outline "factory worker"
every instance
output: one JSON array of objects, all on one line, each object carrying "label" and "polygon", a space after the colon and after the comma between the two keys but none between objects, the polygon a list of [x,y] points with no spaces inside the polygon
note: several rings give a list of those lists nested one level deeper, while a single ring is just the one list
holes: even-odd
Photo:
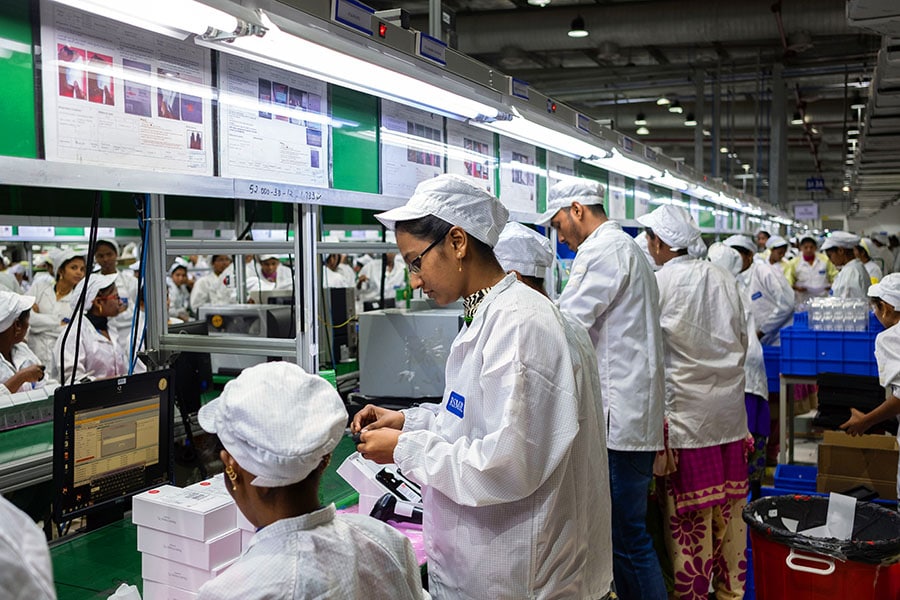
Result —
[{"label": "factory worker", "polygon": [[457,175],[441,175],[420,184],[406,205],[375,216],[396,233],[398,247],[411,273],[411,284],[443,306],[464,297],[464,326],[452,345],[447,361],[444,400],[397,412],[369,405],[355,416],[351,429],[362,432],[358,450],[367,458],[383,463],[394,463],[423,487],[424,527],[431,595],[438,599],[605,598],[610,590],[607,523],[600,508],[608,503],[601,460],[603,434],[586,356],[572,350],[575,342],[567,337],[564,317],[547,298],[503,271],[492,252],[509,213],[495,197]]},{"label": "factory worker", "polygon": [[[757,331],[750,307],[750,298],[745,295],[742,299],[748,337],[748,346],[744,365],[745,381],[744,395],[749,431],[753,437],[753,449],[748,457],[748,474],[752,500],[761,496],[761,486],[766,464],[766,450],[768,439],[771,433],[771,416],[768,398],[768,383],[762,346],[755,333]],[[743,270],[743,258],[737,250],[718,242],[711,245],[708,252],[708,257],[711,262],[721,267],[736,278]]]},{"label": "factory worker", "polygon": [[0,270],[0,290],[3,290],[18,293],[22,293],[21,285],[10,268],[9,259],[4,256],[3,259],[4,268]]},{"label": "factory worker", "polygon": [[569,279],[558,300],[560,310],[588,331],[595,348],[597,366],[601,377],[601,396],[604,405],[611,488],[615,579],[617,595],[624,600],[666,599],[666,592],[659,563],[646,527],[648,494],[656,451],[663,450],[664,376],[663,344],[659,324],[659,299],[656,279],[640,248],[618,223],[608,219],[603,208],[605,190],[601,184],[585,179],[573,179],[556,183],[548,192],[547,209],[538,222],[547,223],[557,231],[558,240],[577,252],[571,266]]},{"label": "factory worker", "polygon": [[773,269],[777,273],[781,275],[785,275],[787,264],[785,257],[789,248],[789,242],[780,235],[770,236],[766,243],[766,248],[769,252],[768,263]]},{"label": "factory worker", "polygon": [[138,281],[133,271],[129,269],[118,270],[119,246],[113,239],[98,239],[95,246],[94,255],[95,262],[100,268],[99,273],[103,275],[117,274],[116,287],[122,301],[119,314],[115,315],[107,315],[110,329],[117,338],[118,345],[126,352],[130,352],[130,344],[135,307],[137,303]]},{"label": "factory worker", "polygon": [[169,275],[167,278],[167,282],[169,305],[168,313],[170,317],[181,319],[183,322],[189,320],[191,311],[189,282],[188,271],[188,262],[178,256],[169,269]]},{"label": "factory worker", "polygon": [[236,301],[234,269],[230,255],[211,255],[211,264],[212,272],[198,279],[191,290],[190,303],[191,310],[196,311],[203,305],[217,305],[232,304]]},{"label": "factory worker", "polygon": [[780,329],[792,324],[794,304],[794,294],[787,280],[780,271],[780,267],[774,267],[769,264],[762,264],[754,260],[754,243],[749,237],[741,235],[733,235],[724,240],[724,244],[738,251],[742,256],[743,269],[737,278],[740,287],[750,301],[750,310],[753,315],[757,330],[755,334],[763,345],[780,345]]},{"label": "factory worker", "polygon": [[55,280],[54,263],[54,257],[62,251],[56,248],[52,248],[45,254],[35,256],[34,261],[34,269],[32,275],[32,287],[41,281],[45,280],[51,283]]},{"label": "factory worker", "polygon": [[645,231],[641,231],[634,239],[635,242],[642,251],[644,255],[654,272],[659,270],[660,266],[656,264],[653,258],[649,253],[647,236]]},{"label": "factory worker", "polygon": [[29,319],[33,301],[32,297],[0,290],[0,396],[42,387],[49,381],[44,375],[45,367],[24,341],[29,324]]},{"label": "factory worker", "polygon": [[[356,282],[356,286],[359,291],[359,301],[364,302],[380,301],[382,297],[381,288],[383,275],[384,281],[384,299],[394,299],[397,289],[404,288],[406,284],[406,277],[405,266],[401,258],[399,258],[396,252],[388,252],[383,255],[384,263],[381,256],[376,259],[368,261],[360,270]],[[382,268],[385,263],[387,268]]]},{"label": "factory worker", "polygon": [[494,253],[501,267],[507,272],[514,272],[519,279],[534,289],[546,295],[546,291],[543,285],[548,270],[553,265],[555,254],[548,238],[529,228],[519,223],[509,221],[500,234],[498,241],[494,249]]},{"label": "factory worker", "polygon": [[56,600],[56,594],[49,551],[43,532],[32,520],[29,516],[0,495],[0,597],[7,599],[36,600]]},{"label": "factory worker", "polygon": [[[71,297],[71,305],[75,308],[82,291],[86,287],[83,319],[73,313],[71,326],[67,337],[64,332],[57,341],[53,355],[53,376],[64,385],[68,385],[73,381],[72,374],[74,369],[74,383],[85,379],[96,380],[128,374],[128,358],[125,351],[121,349],[109,323],[109,315],[121,314],[121,301],[116,285],[118,274],[107,274],[94,274],[78,283]],[[81,327],[77,361],[77,367],[75,362],[76,342],[79,323]],[[60,355],[64,348],[64,365],[60,366]],[[143,366],[138,360],[137,365]]]},{"label": "factory worker", "polygon": [[198,420],[204,430],[217,436],[223,448],[219,454],[225,466],[226,487],[243,515],[258,529],[248,548],[232,566],[199,589],[200,600],[243,600],[248,598],[417,600],[423,597],[419,569],[409,540],[397,530],[369,516],[336,513],[334,504],[322,507],[318,498],[319,482],[344,431],[348,417],[341,398],[328,382],[289,362],[270,362],[246,368],[236,379],[227,383],[221,396],[199,409]]},{"label": "factory worker", "polygon": [[650,252],[663,268],[658,273],[661,322],[666,351],[666,413],[669,449],[677,456],[673,471],[660,480],[667,533],[664,537],[674,569],[674,597],[683,600],[707,600],[711,582],[718,600],[737,600],[744,596],[746,528],[741,516],[749,486],[744,443],[748,433],[744,396],[745,383],[744,364],[748,343],[741,295],[734,278],[720,267],[698,259],[706,251],[699,229],[688,212],[680,207],[664,205],[637,220],[647,228]]},{"label": "factory worker", "polygon": [[823,242],[822,249],[839,271],[832,284],[832,296],[839,298],[866,298],[867,289],[871,283],[869,275],[862,263],[855,255],[855,247],[859,244],[860,238],[853,234],[842,231],[835,231]]},{"label": "factory worker", "polygon": [[874,245],[871,239],[865,238],[861,238],[859,243],[854,249],[856,258],[862,263],[868,274],[871,283],[878,283],[883,276],[883,272],[881,268],[872,257]]},{"label": "factory worker", "polygon": [[254,280],[251,284],[249,276],[247,286],[249,291],[291,290],[293,286],[293,275],[290,268],[281,263],[279,255],[267,254],[269,255],[260,255],[258,259],[258,270],[252,274]]},{"label": "factory worker", "polygon": [[29,292],[34,304],[27,338],[27,342],[32,351],[38,356],[41,364],[48,366],[54,364],[53,350],[60,335],[64,330],[72,314],[72,292],[80,281],[85,277],[85,257],[70,250],[55,252],[53,259],[56,265],[56,280],[50,282],[43,280],[34,284]]},{"label": "factory worker", "polygon": [[785,273],[788,280],[795,292],[795,305],[801,305],[809,299],[815,297],[827,296],[833,281],[838,272],[825,254],[817,252],[817,243],[814,237],[808,236],[803,236],[800,241],[801,255],[791,260]]},{"label": "factory worker", "polygon": [[767,243],[771,235],[768,231],[764,230],[759,230],[756,235],[755,242],[756,242],[757,252],[762,253],[766,251],[767,247]]},{"label": "factory worker", "polygon": [[347,275],[344,270],[340,268],[341,258],[341,254],[329,254],[326,258],[323,264],[323,271],[322,288],[345,288],[354,287],[355,283],[355,273],[352,278]]},{"label": "factory worker", "polygon": [[[865,414],[851,407],[851,418],[840,427],[852,435],[861,435],[878,423],[897,417],[900,413],[900,327],[895,327],[900,321],[900,272],[887,275],[878,283],[871,286],[868,291],[868,295],[872,302],[875,315],[886,329],[875,338],[875,356],[878,367],[879,381],[889,394],[888,398],[876,408]],[[900,497],[900,479],[898,479],[898,497]],[[898,465],[898,475],[900,475],[900,465]]]},{"label": "factory worker", "polygon": [[893,271],[893,267],[894,257],[892,252],[888,249],[889,240],[888,236],[884,234],[872,234],[868,237],[872,242],[870,249],[870,253],[872,260],[878,264],[881,269],[883,274],[886,275]]}]

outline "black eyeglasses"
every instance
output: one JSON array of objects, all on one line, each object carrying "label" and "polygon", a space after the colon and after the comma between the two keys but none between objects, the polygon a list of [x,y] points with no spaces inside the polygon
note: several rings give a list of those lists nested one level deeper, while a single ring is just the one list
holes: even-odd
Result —
[{"label": "black eyeglasses", "polygon": [[417,256],[409,262],[408,267],[410,274],[418,274],[421,270],[421,263],[423,256],[444,239],[449,231],[439,238],[435,240],[430,244]]}]

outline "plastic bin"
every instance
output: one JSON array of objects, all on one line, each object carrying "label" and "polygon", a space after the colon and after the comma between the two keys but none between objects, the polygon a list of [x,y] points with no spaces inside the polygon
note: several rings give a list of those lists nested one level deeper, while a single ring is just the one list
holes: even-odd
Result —
[{"label": "plastic bin", "polygon": [[847,541],[811,538],[788,531],[782,522],[783,517],[798,521],[800,530],[823,524],[826,518],[828,498],[793,495],[762,498],[751,503],[743,510],[743,517],[750,531],[753,565],[755,595],[760,600],[809,600],[843,598],[858,600],[894,599],[900,597],[900,541],[900,514],[869,503],[858,503],[852,539]]},{"label": "plastic bin", "polygon": [[774,478],[774,484],[775,488],[795,493],[803,493],[816,492],[817,466],[780,464],[776,466]]},{"label": "plastic bin", "polygon": [[781,346],[774,346],[764,345],[762,346],[769,393],[780,393],[780,376]]},{"label": "plastic bin", "polygon": [[878,370],[874,355],[874,342],[878,332],[871,331],[857,332],[817,331],[789,327],[781,330],[781,349],[780,372],[788,375],[813,376],[825,372],[877,376]]}]

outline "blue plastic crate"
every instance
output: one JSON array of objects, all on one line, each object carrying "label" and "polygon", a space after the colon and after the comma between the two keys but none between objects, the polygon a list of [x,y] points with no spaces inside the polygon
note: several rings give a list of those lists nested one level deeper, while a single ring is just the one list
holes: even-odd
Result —
[{"label": "blue plastic crate", "polygon": [[775,469],[774,482],[775,488],[792,492],[803,493],[816,492],[817,466],[782,464],[778,464]]},{"label": "blue plastic crate", "polygon": [[780,372],[787,375],[812,376],[826,372],[873,376],[878,376],[877,365],[874,356],[874,342],[878,332],[871,331],[859,332],[820,331],[789,327],[781,330],[781,349]]},{"label": "blue plastic crate", "polygon": [[762,345],[764,362],[767,378],[769,393],[778,393],[780,390],[780,372],[781,350],[781,346],[774,346]]}]

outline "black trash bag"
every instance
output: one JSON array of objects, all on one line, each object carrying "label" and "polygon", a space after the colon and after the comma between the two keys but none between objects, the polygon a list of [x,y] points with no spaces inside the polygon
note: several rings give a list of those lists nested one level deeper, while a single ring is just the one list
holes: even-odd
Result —
[{"label": "black trash bag", "polygon": [[[833,538],[817,538],[804,536],[801,530],[824,525],[827,518],[828,498],[799,495],[787,495],[761,498],[748,504],[743,511],[743,518],[750,528],[771,541],[796,549],[830,556],[842,560],[850,560],[871,565],[889,565],[900,561],[900,514],[873,503],[857,502],[852,536],[850,540],[840,540]],[[797,528],[802,533],[793,533],[786,529],[782,521],[783,517],[799,521]]]}]

